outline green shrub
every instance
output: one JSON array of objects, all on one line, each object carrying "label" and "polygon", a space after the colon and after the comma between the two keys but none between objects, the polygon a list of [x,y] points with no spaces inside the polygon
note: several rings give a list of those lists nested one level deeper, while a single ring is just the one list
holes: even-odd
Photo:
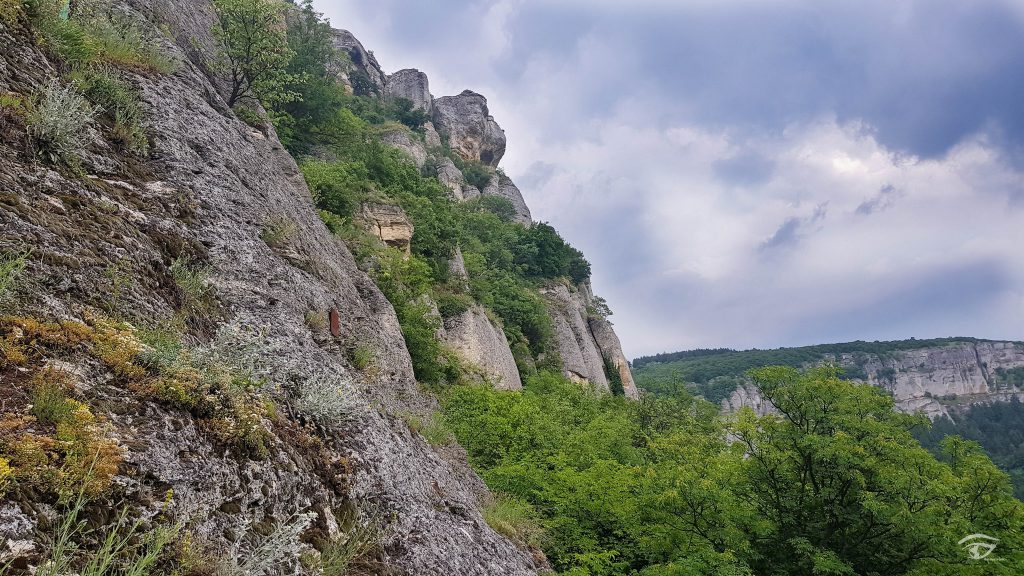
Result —
[{"label": "green shrub", "polygon": [[373,350],[370,346],[361,343],[361,344],[356,345],[352,351],[351,360],[355,368],[359,370],[364,370],[372,364],[375,356]]},{"label": "green shrub", "polygon": [[361,204],[367,197],[370,191],[369,172],[361,162],[348,162],[330,163],[318,161],[307,161],[301,165],[301,170],[319,208],[340,217],[351,217],[357,212]]},{"label": "green shrub", "polygon": [[141,104],[141,97],[137,89],[119,78],[113,69],[101,66],[83,68],[74,72],[71,77],[77,87],[98,110],[111,126],[111,135],[114,142],[122,149],[140,155],[145,155],[148,151],[148,141],[143,124],[144,115]]},{"label": "green shrub", "polygon": [[454,293],[446,291],[438,292],[436,300],[439,312],[444,319],[451,318],[460,316],[466,312],[473,306],[474,301],[470,295]]},{"label": "green shrub", "polygon": [[55,425],[66,420],[79,408],[80,404],[68,398],[68,378],[64,374],[53,371],[44,371],[39,374],[32,389],[32,413],[43,425]]},{"label": "green shrub", "polygon": [[453,153],[450,157],[462,173],[467,183],[483,191],[490,182],[494,175],[492,169],[480,162],[469,160],[465,160]]},{"label": "green shrub", "polygon": [[27,265],[28,256],[28,252],[20,252],[18,253],[5,253],[0,256],[0,304],[17,289],[21,278]]},{"label": "green shrub", "polygon": [[263,226],[260,236],[263,241],[271,248],[284,248],[297,231],[296,223],[288,218],[279,216],[273,218]]},{"label": "green shrub", "polygon": [[541,545],[543,530],[540,525],[537,513],[529,503],[505,494],[498,494],[491,503],[484,507],[483,512],[484,519],[492,529],[522,546],[537,547]]},{"label": "green shrub", "polygon": [[233,109],[237,117],[247,125],[262,131],[265,127],[265,118],[255,107],[248,105],[240,104],[236,104]]},{"label": "green shrub", "polygon": [[299,95],[289,90],[289,83],[295,80],[286,69],[294,54],[287,42],[287,28],[284,17],[285,4],[274,0],[213,0],[213,5],[218,19],[213,31],[222,46],[221,62],[231,82],[231,91],[227,98],[228,105],[232,107],[242,99],[251,98],[259,101],[269,108],[296,99]]},{"label": "green shrub", "polygon": [[207,267],[196,264],[188,257],[179,257],[173,261],[169,269],[170,274],[181,293],[184,307],[193,311],[207,308],[211,305],[212,289],[208,283],[211,270]]},{"label": "green shrub", "polygon": [[37,102],[28,117],[29,130],[39,146],[40,152],[54,162],[61,162],[71,165],[77,164],[77,153],[90,143],[90,128],[97,114],[83,96],[72,86],[64,86],[54,78],[43,88],[38,97]]},{"label": "green shrub", "polygon": [[0,21],[6,25],[11,26],[15,25],[24,7],[24,3],[23,0],[0,0]]}]

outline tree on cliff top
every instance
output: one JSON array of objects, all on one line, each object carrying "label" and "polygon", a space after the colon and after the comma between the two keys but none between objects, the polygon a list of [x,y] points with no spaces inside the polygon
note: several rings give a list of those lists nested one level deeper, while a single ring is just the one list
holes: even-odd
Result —
[{"label": "tree on cliff top", "polygon": [[292,100],[296,95],[287,88],[293,77],[287,71],[287,66],[295,54],[288,43],[284,12],[285,5],[275,0],[212,0],[219,20],[213,32],[222,44],[222,61],[231,82],[231,91],[226,103],[231,107],[244,98],[254,98],[267,106]]}]

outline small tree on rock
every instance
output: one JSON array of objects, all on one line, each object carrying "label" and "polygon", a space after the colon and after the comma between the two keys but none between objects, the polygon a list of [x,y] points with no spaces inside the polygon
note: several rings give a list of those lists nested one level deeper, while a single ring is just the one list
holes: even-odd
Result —
[{"label": "small tree on rock", "polygon": [[286,69],[294,54],[288,43],[287,30],[284,18],[285,5],[277,0],[212,0],[219,20],[213,31],[222,44],[222,62],[231,81],[231,90],[227,102],[231,107],[244,98],[252,98],[266,105],[274,105],[292,100],[297,96],[286,88],[293,79]]}]

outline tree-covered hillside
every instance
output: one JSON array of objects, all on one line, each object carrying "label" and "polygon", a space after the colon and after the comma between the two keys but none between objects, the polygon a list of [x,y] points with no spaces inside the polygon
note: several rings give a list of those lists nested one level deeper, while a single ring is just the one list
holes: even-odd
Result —
[{"label": "tree-covered hillside", "polygon": [[[749,370],[766,366],[781,365],[795,367],[814,365],[846,354],[862,358],[869,354],[883,358],[894,353],[923,348],[940,347],[960,343],[977,343],[990,341],[966,337],[869,342],[865,341],[763,350],[702,349],[640,357],[633,361],[634,374],[639,387],[653,393],[670,393],[683,387],[716,403],[727,397],[745,377]],[[858,366],[845,367],[845,377],[862,379],[866,376]]]}]

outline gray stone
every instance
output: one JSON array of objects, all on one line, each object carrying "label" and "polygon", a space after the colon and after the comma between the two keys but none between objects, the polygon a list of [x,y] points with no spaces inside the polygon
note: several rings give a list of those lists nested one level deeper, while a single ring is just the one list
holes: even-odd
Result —
[{"label": "gray stone", "polygon": [[592,334],[603,357],[608,360],[612,368],[616,370],[622,383],[624,395],[631,399],[639,399],[639,392],[634,381],[629,364],[622,350],[620,341],[608,319],[600,316],[592,315],[587,319]]},{"label": "gray stone", "polygon": [[468,90],[457,96],[442,97],[434,101],[433,119],[438,132],[447,138],[452,150],[466,160],[478,161],[496,168],[505,152],[506,140],[504,132],[489,113],[486,97]]},{"label": "gray stone", "polygon": [[507,339],[502,329],[489,319],[483,307],[475,305],[458,317],[449,319],[445,321],[446,343],[451,347],[466,361],[481,369],[489,381],[498,389],[511,390],[518,390],[522,388],[521,379]]},{"label": "gray stone", "polygon": [[387,77],[385,95],[388,100],[403,98],[412,102],[414,109],[420,109],[429,114],[432,110],[432,97],[429,90],[429,81],[426,74],[418,70],[412,69],[403,69]]},{"label": "gray stone", "polygon": [[451,159],[446,157],[437,159],[437,177],[440,182],[451,190],[453,198],[458,201],[462,201],[466,199],[463,191],[466,186],[464,176]]},{"label": "gray stone", "polygon": [[492,196],[504,198],[510,201],[515,209],[516,213],[514,221],[524,225],[529,225],[532,221],[532,216],[528,207],[520,191],[515,185],[512,180],[502,173],[498,173],[493,176],[485,188],[481,191],[481,195],[486,196]]},{"label": "gray stone", "polygon": [[547,302],[549,315],[552,319],[559,352],[562,358],[566,376],[578,381],[584,380],[592,384],[599,390],[609,391],[609,383],[604,372],[604,359],[589,326],[586,294],[562,283],[540,289]]},{"label": "gray stone", "polygon": [[[352,62],[353,68],[341,77],[353,89],[357,95],[372,95],[383,96],[386,84],[386,77],[372,52],[365,49],[361,42],[357,39],[347,30],[335,29],[332,33],[332,44],[334,48],[347,54]],[[354,80],[358,77],[363,78],[367,84],[363,85]]]}]

